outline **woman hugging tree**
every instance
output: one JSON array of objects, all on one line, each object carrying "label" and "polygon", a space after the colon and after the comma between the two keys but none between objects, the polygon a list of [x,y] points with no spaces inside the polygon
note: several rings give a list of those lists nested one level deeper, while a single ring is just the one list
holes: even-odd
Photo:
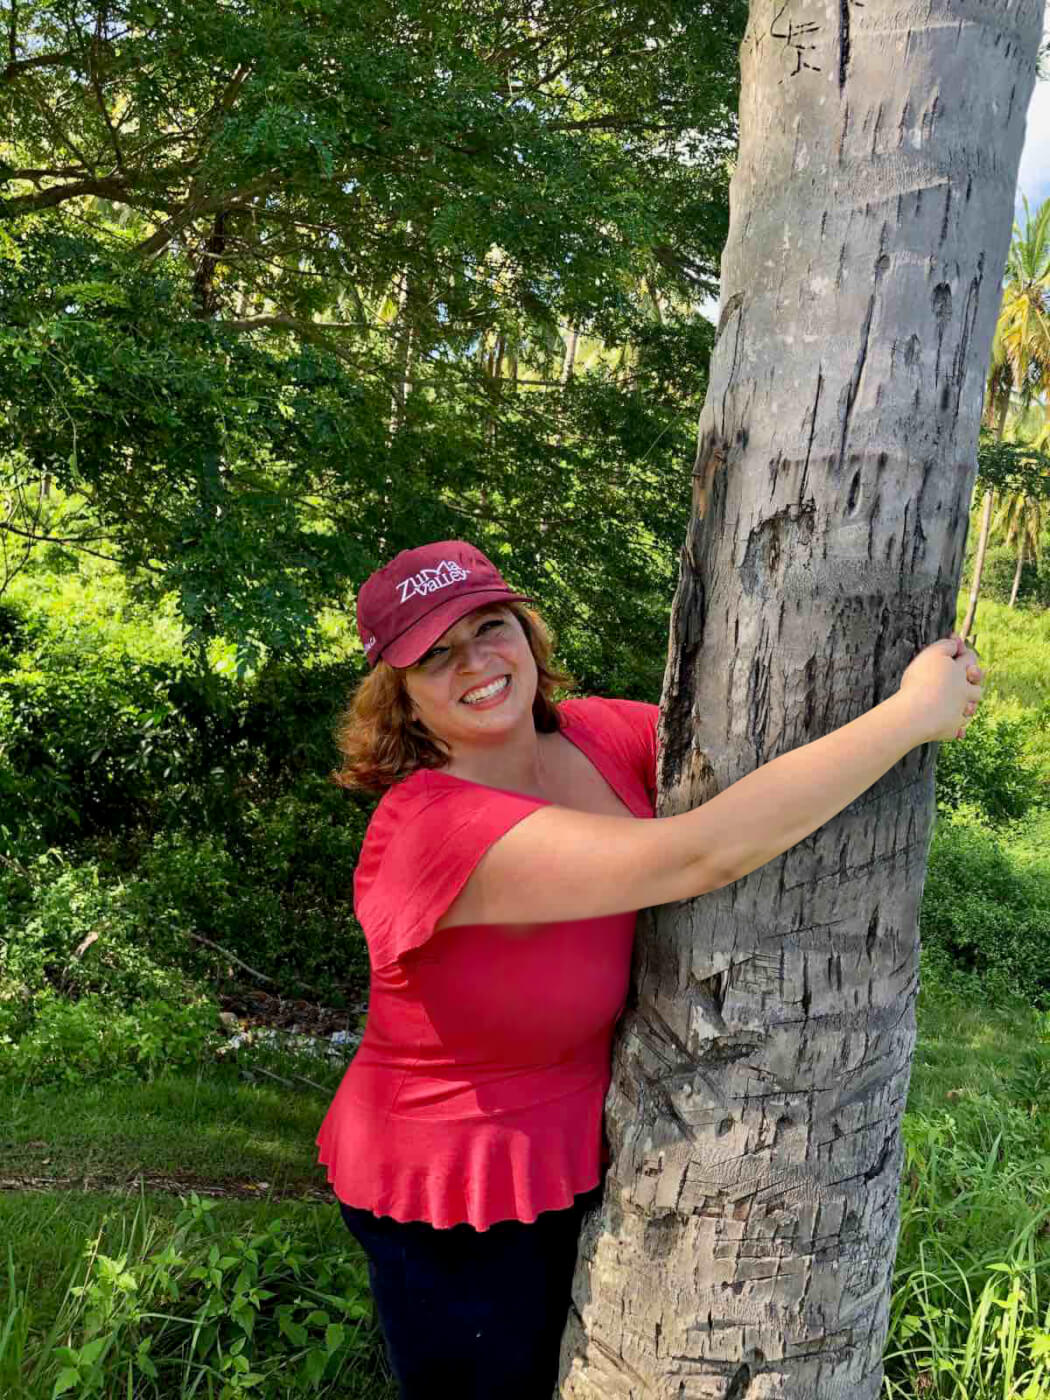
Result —
[{"label": "woman hugging tree", "polygon": [[553,697],[571,681],[553,666],[551,640],[541,618],[480,551],[463,541],[444,541],[403,552],[364,583],[357,604],[358,631],[371,669],[356,691],[339,731],[342,785],[383,793],[369,826],[354,877],[356,912],[368,942],[372,981],[365,1034],[318,1134],[319,1151],[348,1227],[366,1252],[378,1318],[402,1400],[547,1400],[554,1389],[582,1215],[599,1200],[606,1150],[601,1127],[613,1032],[627,998],[636,915],[641,908],[698,896],[734,882],[788,849],[837,814],[919,743],[961,737],[982,696],[983,670],[958,636],[940,640],[918,652],[893,696],[830,734],[767,763],[693,811],[655,819],[658,706],[620,699]]}]

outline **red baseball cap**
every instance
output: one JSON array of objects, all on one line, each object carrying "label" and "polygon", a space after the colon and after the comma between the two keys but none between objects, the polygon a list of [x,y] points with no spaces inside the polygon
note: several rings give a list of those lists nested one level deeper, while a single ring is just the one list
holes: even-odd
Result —
[{"label": "red baseball cap", "polygon": [[371,667],[381,659],[396,667],[407,667],[419,659],[449,627],[466,614],[491,602],[532,601],[528,596],[512,590],[489,559],[481,551],[464,541],[454,540],[433,543],[399,553],[391,562],[372,574],[360,588],[357,599],[357,625],[364,652]]}]

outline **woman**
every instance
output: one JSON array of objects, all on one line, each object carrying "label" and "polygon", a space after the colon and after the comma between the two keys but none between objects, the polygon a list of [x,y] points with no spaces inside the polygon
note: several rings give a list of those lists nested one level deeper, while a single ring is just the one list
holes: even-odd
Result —
[{"label": "woman", "polygon": [[550,667],[550,641],[541,621],[480,551],[458,540],[405,551],[367,580],[358,597],[358,627],[372,673],[360,685],[340,733],[343,784],[385,792],[369,826],[355,875],[355,907],[368,941],[372,980],[366,1032],[319,1132],[318,1144],[347,1225],[366,1251],[379,1321],[403,1400],[447,1394],[462,1400],[546,1400],[554,1388],[582,1214],[598,1200],[605,1154],[601,1124],[613,1028],[626,1000],[636,910],[726,886],[788,849],[840,811],[919,743],[961,736],[983,693],[975,655],[953,636],[924,649],[906,669],[897,694],[833,733],[768,763],[692,812],[654,820],[657,707],[629,701],[551,698],[562,677]]}]

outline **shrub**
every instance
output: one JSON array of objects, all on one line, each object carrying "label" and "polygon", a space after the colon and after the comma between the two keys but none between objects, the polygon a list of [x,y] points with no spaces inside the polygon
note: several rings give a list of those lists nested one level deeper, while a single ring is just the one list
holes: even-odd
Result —
[{"label": "shrub", "polygon": [[[113,972],[143,958],[199,976],[217,961],[188,935],[208,937],[289,987],[328,987],[363,977],[367,954],[352,912],[352,872],[373,803],[341,792],[326,780],[336,757],[330,729],[357,671],[351,663],[324,661],[307,664],[270,660],[255,677],[238,681],[193,669],[171,658],[120,650],[132,638],[141,651],[148,639],[94,615],[79,623],[68,609],[46,619],[33,615],[36,639],[28,639],[19,605],[0,616],[2,635],[21,639],[6,671],[0,666],[0,804],[6,820],[0,831],[0,928],[0,981],[16,975],[32,989],[48,983],[74,992],[109,990],[124,996],[129,979]],[[73,952],[92,933],[99,941],[80,961]],[[20,944],[19,969],[13,970],[13,943]]]},{"label": "shrub", "polygon": [[134,658],[72,653],[21,657],[19,665],[0,674],[0,731],[5,735],[0,757],[0,800],[9,823],[16,829],[32,824],[45,844],[68,845],[85,835],[122,829],[134,823],[161,824],[175,816],[184,823],[192,810],[207,814],[228,798],[229,768],[216,760],[220,753],[228,758],[232,745],[225,731],[222,697],[201,695],[201,689],[218,690],[218,678],[202,679],[167,663],[144,662]]},{"label": "shrub", "polygon": [[367,818],[334,787],[314,779],[315,795],[294,791],[250,809],[235,851],[223,844],[222,833],[159,832],[140,850],[138,862],[126,872],[99,858],[69,862],[57,852],[0,864],[0,998],[26,1000],[47,987],[75,997],[95,992],[112,997],[116,1006],[129,1006],[142,996],[180,997],[191,993],[204,977],[230,962],[196,935],[217,944],[289,990],[312,986],[337,1001],[340,987],[365,980],[368,954],[352,909],[352,871]]},{"label": "shrub", "polygon": [[0,909],[9,915],[0,934],[0,998],[26,1000],[48,988],[74,995],[96,993],[110,997],[115,1006],[127,1006],[142,997],[161,996],[180,998],[190,990],[186,976],[169,954],[159,956],[155,930],[141,926],[141,904],[134,899],[135,880],[126,883],[106,878],[94,861],[72,866],[51,857],[41,857],[19,871],[8,869],[0,887]]},{"label": "shrub", "polygon": [[9,669],[16,663],[17,656],[38,637],[43,634],[44,628],[40,621],[29,616],[22,606],[2,598],[0,602],[0,672]]},{"label": "shrub", "polygon": [[[373,804],[352,798],[322,777],[302,777],[294,787],[247,809],[235,849],[246,890],[266,888],[276,907],[275,916],[253,929],[253,947],[264,959],[263,967],[284,979],[296,975],[308,982],[367,980],[367,951],[362,931],[354,916],[352,876]],[[243,945],[246,930],[229,932]]]},{"label": "shrub", "polygon": [[[34,1394],[116,1400],[133,1394],[141,1400],[197,1395],[232,1400],[244,1395],[279,1400],[292,1396],[386,1395],[379,1340],[371,1319],[366,1262],[340,1223],[335,1240],[277,1218],[253,1234],[224,1231],[212,1221],[213,1203],[191,1194],[165,1241],[150,1227],[137,1251],[110,1257],[90,1247],[78,1281],[70,1286],[52,1335],[66,1343],[14,1359]],[[16,1295],[8,1332],[17,1338],[25,1332],[17,1323],[25,1301]]]},{"label": "shrub", "polygon": [[197,1067],[217,1032],[217,1007],[204,996],[178,1003],[155,998],[141,1001],[132,1009],[116,1009],[111,999],[90,994],[74,1002],[47,991],[32,999],[30,1026],[24,1026],[25,1010],[0,1003],[0,1077],[26,1083],[75,1083],[88,1079],[153,1078],[158,1071],[173,1072]]},{"label": "shrub", "polygon": [[1013,853],[1008,833],[997,832],[975,806],[963,803],[955,812],[941,815],[934,828],[919,924],[927,952],[966,972],[978,975],[991,991],[1026,996],[1037,1005],[1050,1005],[1050,889],[1044,876]]},{"label": "shrub", "polygon": [[241,831],[232,833],[230,845],[224,844],[222,834],[159,833],[143,852],[133,875],[127,877],[123,904],[141,939],[158,959],[173,961],[195,972],[215,963],[218,955],[203,950],[189,935],[198,933],[236,954],[256,970],[279,980],[286,988],[327,982],[329,993],[336,986],[361,977],[367,958],[363,937],[353,914],[352,874],[366,819],[336,788],[314,780],[315,797],[298,789],[247,810]]},{"label": "shrub", "polygon": [[317,660],[310,664],[274,657],[243,688],[240,712],[240,734],[248,751],[255,756],[257,775],[287,780],[306,773],[325,778],[337,759],[332,737],[333,723],[363,671],[360,662]]},{"label": "shrub", "polygon": [[969,724],[965,740],[941,745],[936,766],[936,794],[938,806],[953,810],[965,801],[973,804],[992,822],[1023,817],[1032,809],[1050,805],[1050,791],[1039,767],[1027,759],[1027,745],[1046,730],[1050,716],[1047,712],[1027,713],[1015,718],[1003,715],[993,718],[980,707]]}]

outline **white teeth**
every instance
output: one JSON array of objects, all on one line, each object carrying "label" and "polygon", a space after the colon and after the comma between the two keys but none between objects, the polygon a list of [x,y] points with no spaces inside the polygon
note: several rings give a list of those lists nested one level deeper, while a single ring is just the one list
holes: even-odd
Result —
[{"label": "white teeth", "polygon": [[478,703],[497,694],[509,684],[509,677],[504,677],[480,690],[469,692],[467,696],[463,696],[463,702],[469,704]]}]

